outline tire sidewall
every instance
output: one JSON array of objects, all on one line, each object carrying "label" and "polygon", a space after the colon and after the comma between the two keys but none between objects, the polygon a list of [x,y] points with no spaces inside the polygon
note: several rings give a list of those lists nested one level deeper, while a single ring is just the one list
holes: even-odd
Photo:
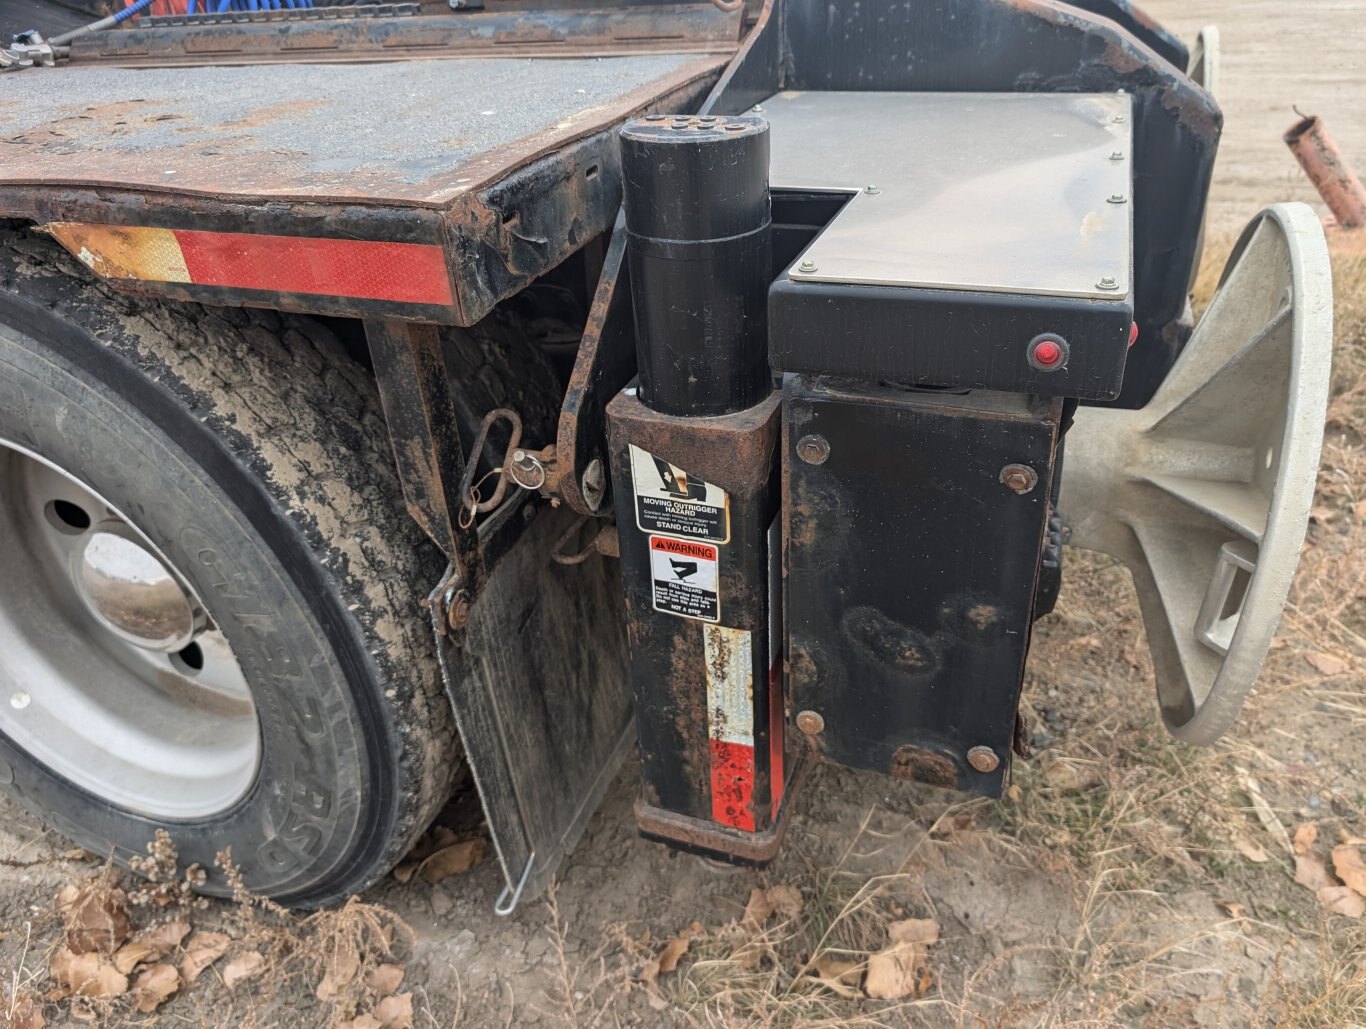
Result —
[{"label": "tire sidewall", "polygon": [[262,456],[234,451],[190,410],[208,408],[204,398],[178,396],[83,330],[9,297],[0,303],[0,435],[60,466],[126,514],[191,583],[231,645],[250,686],[261,727],[261,761],[256,781],[245,796],[228,810],[196,821],[162,823],[110,805],[51,772],[0,734],[0,782],[25,805],[90,851],[125,858],[143,852],[159,826],[168,829],[184,867],[195,862],[211,872],[207,892],[226,893],[229,887],[212,868],[217,853],[228,845],[249,889],[291,903],[315,903],[344,891],[349,869],[374,863],[366,851],[389,837],[384,824],[394,806],[383,801],[393,789],[387,713],[374,695],[377,676],[363,637],[295,523],[281,513],[247,463]]}]

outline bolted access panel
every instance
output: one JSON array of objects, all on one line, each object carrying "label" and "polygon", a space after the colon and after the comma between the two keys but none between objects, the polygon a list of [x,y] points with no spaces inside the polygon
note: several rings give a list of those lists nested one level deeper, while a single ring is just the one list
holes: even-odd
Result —
[{"label": "bolted access panel", "polygon": [[784,378],[784,496],[789,702],[798,734],[816,758],[929,783],[998,795],[1008,763],[1046,533],[1061,401],[982,391],[960,394],[791,374]]}]

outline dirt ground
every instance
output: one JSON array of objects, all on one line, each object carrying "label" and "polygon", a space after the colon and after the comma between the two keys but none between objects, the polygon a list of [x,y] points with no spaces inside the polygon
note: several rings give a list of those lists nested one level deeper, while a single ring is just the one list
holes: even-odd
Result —
[{"label": "dirt ground", "polygon": [[[1023,704],[1032,721],[1035,757],[1016,763],[1008,795],[997,803],[831,767],[815,769],[798,804],[784,853],[766,873],[718,869],[637,838],[632,820],[637,768],[628,763],[565,869],[552,899],[527,903],[508,919],[491,912],[502,878],[491,859],[438,884],[388,880],[362,900],[371,905],[303,923],[217,903],[189,915],[199,928],[223,928],[268,959],[266,971],[229,990],[219,964],[152,1016],[120,1004],[91,1011],[100,1024],[327,1025],[337,1012],[316,990],[336,965],[339,939],[359,940],[362,964],[382,961],[384,923],[394,915],[413,929],[410,942],[397,928],[393,962],[403,964],[417,1026],[597,1025],[1366,1025],[1366,919],[1331,913],[1303,880],[1341,840],[1366,835],[1366,273],[1359,247],[1336,258],[1339,327],[1335,385],[1317,503],[1292,601],[1259,688],[1231,737],[1206,751],[1175,744],[1162,729],[1153,699],[1151,671],[1128,574],[1101,558],[1070,552],[1062,601],[1037,629]],[[1225,130],[1211,206],[1205,292],[1239,228],[1268,201],[1318,199],[1279,140],[1299,109],[1323,115],[1344,150],[1366,169],[1366,0],[1147,0],[1146,8],[1190,41],[1202,24],[1220,23]],[[0,966],[5,998],[40,985],[56,932],[52,895],[97,870],[16,807],[0,807]],[[898,999],[868,999],[863,963],[897,932],[919,932],[914,989]],[[47,1006],[48,1024],[60,1024],[69,1009]]]}]

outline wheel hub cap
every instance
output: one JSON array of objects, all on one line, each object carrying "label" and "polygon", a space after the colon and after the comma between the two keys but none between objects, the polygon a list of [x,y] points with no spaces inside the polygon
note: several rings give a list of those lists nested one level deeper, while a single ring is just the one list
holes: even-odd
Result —
[{"label": "wheel hub cap", "polygon": [[198,628],[195,607],[182,584],[158,558],[138,543],[114,532],[99,531],[92,534],[80,553],[76,579],[81,595],[93,616],[115,635],[136,646],[167,653],[181,651],[192,642]]}]

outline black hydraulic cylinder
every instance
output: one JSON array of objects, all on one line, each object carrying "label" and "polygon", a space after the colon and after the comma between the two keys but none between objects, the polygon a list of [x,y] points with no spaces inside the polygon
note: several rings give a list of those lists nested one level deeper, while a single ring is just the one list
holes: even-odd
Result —
[{"label": "black hydraulic cylinder", "polygon": [[621,134],[625,208],[641,399],[649,409],[668,415],[722,415],[751,407],[771,394],[772,380],[767,360],[767,289],[771,276],[768,125],[762,118],[653,115],[627,122]]},{"label": "black hydraulic cylinder", "polygon": [[636,817],[643,835],[684,848],[743,862],[762,863],[777,852],[793,770],[785,760],[777,452],[782,411],[766,358],[766,298],[771,276],[767,125],[758,119],[655,115],[627,123],[622,140],[631,284],[640,378],[608,404],[609,450],[616,503],[643,787]]}]

